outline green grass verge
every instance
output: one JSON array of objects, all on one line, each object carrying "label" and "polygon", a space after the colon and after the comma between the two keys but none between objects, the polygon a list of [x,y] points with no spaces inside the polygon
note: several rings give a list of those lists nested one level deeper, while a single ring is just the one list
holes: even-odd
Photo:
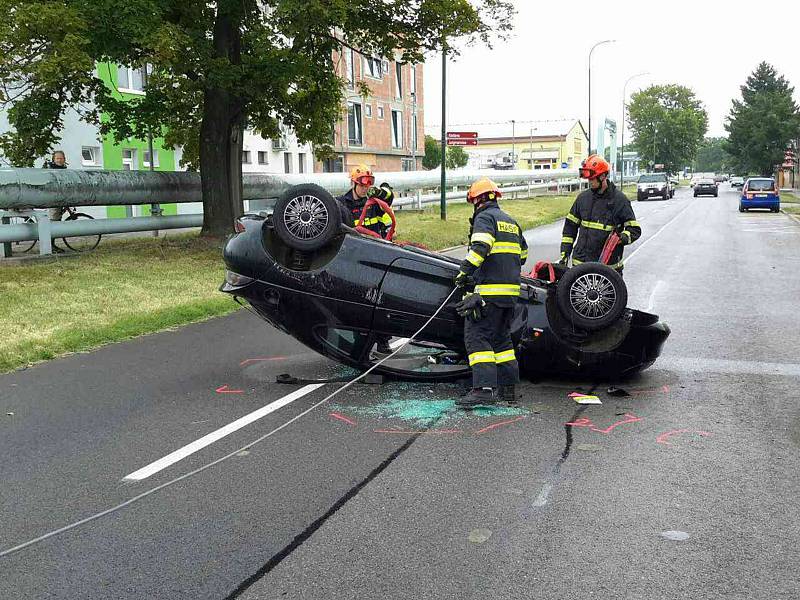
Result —
[{"label": "green grass verge", "polygon": [[[437,250],[466,243],[469,229],[468,219],[472,214],[472,207],[464,202],[447,204],[447,221],[441,221],[439,207],[429,208],[422,212],[400,211],[396,212],[398,223],[398,241],[411,241],[421,243],[432,249]],[[523,229],[528,229],[561,219],[566,215],[574,200],[574,195],[567,196],[543,197],[517,200],[501,200],[501,207],[518,222]]]},{"label": "green grass verge", "polygon": [[[0,373],[73,352],[85,351],[106,344],[229,313],[238,308],[229,296],[217,292],[225,274],[220,245],[191,234],[162,238],[104,239],[97,250],[85,254],[0,266],[0,329],[3,333],[3,343],[0,349]],[[397,212],[400,239],[423,243],[434,250],[465,243],[472,207],[464,203],[448,205],[448,221],[440,221],[438,207],[419,212]],[[502,206],[526,229],[561,219],[566,214],[575,195],[503,201]]]},{"label": "green grass verge", "polygon": [[800,197],[790,192],[780,192],[780,196],[781,204],[786,203],[800,203]]},{"label": "green grass verge", "polygon": [[237,307],[229,297],[216,291],[225,276],[219,245],[192,236],[137,239],[105,241],[92,253],[0,267],[0,328],[3,332],[3,343],[0,349],[0,372],[72,352],[87,350],[101,345],[232,312]]}]

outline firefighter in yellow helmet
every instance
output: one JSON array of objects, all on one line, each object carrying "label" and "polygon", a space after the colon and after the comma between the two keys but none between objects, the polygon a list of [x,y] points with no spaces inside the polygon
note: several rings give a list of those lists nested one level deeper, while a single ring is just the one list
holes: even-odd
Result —
[{"label": "firefighter in yellow helmet", "polygon": [[[384,183],[379,187],[375,187],[375,178],[370,168],[366,165],[360,164],[350,170],[351,189],[347,193],[337,198],[340,204],[344,224],[352,227],[358,224],[361,214],[366,203],[369,198],[378,198],[391,205],[394,198],[393,191],[388,184]],[[390,216],[376,205],[372,205],[367,211],[362,226],[375,232],[385,239],[392,222]]]},{"label": "firefighter in yellow helmet", "polygon": [[[393,192],[390,186],[384,182],[380,187],[374,187],[375,179],[369,166],[361,164],[351,169],[350,176],[352,187],[346,194],[338,197],[343,223],[351,227],[358,224],[365,205],[369,198],[378,198],[391,205],[394,198]],[[376,233],[385,238],[392,224],[391,217],[387,214],[377,205],[372,205],[367,209],[362,226]],[[380,354],[389,354],[393,351],[389,344],[391,336],[383,335],[377,335],[375,351]]]},{"label": "firefighter in yellow helmet", "polygon": [[511,336],[511,323],[515,305],[520,293],[520,271],[527,258],[527,245],[518,223],[500,208],[497,201],[501,194],[496,184],[487,177],[474,182],[467,193],[467,201],[475,207],[472,217],[468,252],[454,281],[457,287],[466,288],[464,298],[456,307],[459,314],[465,317],[464,338],[469,364],[472,370],[472,390],[456,404],[465,408],[498,401],[516,401],[515,386],[519,379],[518,365]]}]

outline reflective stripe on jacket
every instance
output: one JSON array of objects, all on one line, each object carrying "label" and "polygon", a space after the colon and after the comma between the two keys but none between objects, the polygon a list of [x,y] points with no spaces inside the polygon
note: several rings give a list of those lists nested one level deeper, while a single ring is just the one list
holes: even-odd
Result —
[{"label": "reflective stripe on jacket", "polygon": [[476,283],[475,290],[487,301],[502,305],[512,305],[520,292],[520,269],[527,259],[527,246],[520,227],[514,219],[500,209],[497,203],[490,201],[480,206],[473,216],[470,234],[470,245],[466,256],[461,265],[461,271],[473,277]]}]

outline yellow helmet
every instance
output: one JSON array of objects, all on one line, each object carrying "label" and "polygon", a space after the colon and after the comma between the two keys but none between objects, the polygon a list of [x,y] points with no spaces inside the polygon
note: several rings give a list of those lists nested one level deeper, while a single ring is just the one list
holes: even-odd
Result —
[{"label": "yellow helmet", "polygon": [[351,182],[362,185],[369,186],[374,185],[375,178],[370,168],[365,164],[360,164],[350,169],[350,178]]},{"label": "yellow helmet", "polygon": [[487,200],[494,200],[502,196],[497,184],[487,177],[483,177],[472,184],[467,194],[467,201],[471,204],[476,204],[482,196],[487,195]]}]

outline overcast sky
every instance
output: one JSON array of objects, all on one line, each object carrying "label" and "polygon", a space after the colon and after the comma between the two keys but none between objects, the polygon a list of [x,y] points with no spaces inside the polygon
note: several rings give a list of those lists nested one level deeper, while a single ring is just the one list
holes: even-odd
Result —
[{"label": "overcast sky", "polygon": [[[586,127],[588,110],[587,89],[588,51],[595,42],[613,38],[617,42],[596,47],[592,60],[592,113],[594,137],[598,120],[606,116],[621,121],[624,82],[630,76],[647,70],[652,74],[634,79],[627,86],[628,95],[652,83],[678,83],[692,88],[710,115],[708,135],[725,136],[724,123],[734,97],[741,97],[739,88],[761,61],[767,61],[795,87],[795,101],[800,97],[800,2],[793,0],[718,3],[705,0],[659,2],[622,0],[566,3],[514,0],[517,11],[514,32],[507,42],[497,42],[492,50],[480,45],[464,49],[460,57],[448,63],[447,80],[448,111],[447,124],[452,131],[462,124],[517,120],[516,135],[527,135],[522,121],[580,117]],[[428,134],[441,123],[441,55],[428,57],[425,67],[425,123]]]}]

